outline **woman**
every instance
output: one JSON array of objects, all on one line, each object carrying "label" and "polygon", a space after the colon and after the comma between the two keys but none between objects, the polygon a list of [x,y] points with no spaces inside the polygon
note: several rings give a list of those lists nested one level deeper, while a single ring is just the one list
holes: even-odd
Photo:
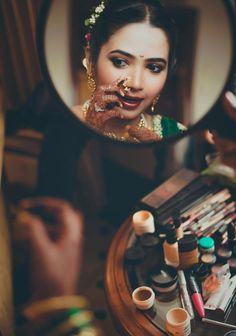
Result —
[{"label": "woman", "polygon": [[155,107],[169,75],[175,63],[175,27],[162,5],[156,0],[107,0],[95,8],[93,13],[89,19],[84,22],[90,30],[86,37],[87,41],[85,65],[88,75],[88,83],[92,91],[92,98],[82,106],[77,106],[72,109],[82,120],[110,137],[121,140],[140,141],[159,140],[164,137],[180,133],[186,128],[182,125],[168,118],[156,114]]}]

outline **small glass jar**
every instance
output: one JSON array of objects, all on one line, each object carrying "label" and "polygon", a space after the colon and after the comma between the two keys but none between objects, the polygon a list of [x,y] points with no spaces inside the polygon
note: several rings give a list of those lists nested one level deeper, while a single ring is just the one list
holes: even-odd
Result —
[{"label": "small glass jar", "polygon": [[215,246],[214,239],[210,237],[203,237],[199,239],[198,244],[200,252],[204,254],[205,253],[214,253],[215,249]]},{"label": "small glass jar", "polygon": [[198,245],[196,236],[192,234],[188,234],[190,235],[185,235],[183,238],[178,241],[179,249],[179,261],[180,259],[179,267],[180,269],[184,269],[192,267],[198,263]]}]

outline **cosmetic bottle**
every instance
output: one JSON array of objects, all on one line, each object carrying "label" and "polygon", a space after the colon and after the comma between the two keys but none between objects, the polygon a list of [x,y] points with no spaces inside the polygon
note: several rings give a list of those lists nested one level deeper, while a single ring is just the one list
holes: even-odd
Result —
[{"label": "cosmetic bottle", "polygon": [[177,239],[175,230],[175,226],[171,224],[169,224],[165,226],[166,235],[166,239],[163,244],[164,259],[167,265],[175,267],[178,267],[179,265],[179,255]]},{"label": "cosmetic bottle", "polygon": [[183,238],[178,241],[179,255],[179,265],[180,269],[184,269],[189,268],[193,266],[198,263],[198,244],[196,236],[192,234],[188,234],[190,235],[185,235]]},{"label": "cosmetic bottle", "polygon": [[173,216],[173,221],[176,231],[176,235],[178,240],[179,239],[183,238],[184,232],[183,234],[182,220],[180,214],[180,213],[177,209]]}]

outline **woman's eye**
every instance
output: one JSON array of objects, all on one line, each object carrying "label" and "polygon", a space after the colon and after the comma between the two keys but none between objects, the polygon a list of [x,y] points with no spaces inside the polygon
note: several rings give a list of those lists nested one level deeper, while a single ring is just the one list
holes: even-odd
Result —
[{"label": "woman's eye", "polygon": [[126,66],[127,64],[127,63],[124,59],[118,58],[112,58],[111,61],[113,64],[115,66],[119,68],[122,68]]},{"label": "woman's eye", "polygon": [[148,67],[149,70],[154,73],[160,73],[163,69],[163,67],[157,64],[149,64]]}]

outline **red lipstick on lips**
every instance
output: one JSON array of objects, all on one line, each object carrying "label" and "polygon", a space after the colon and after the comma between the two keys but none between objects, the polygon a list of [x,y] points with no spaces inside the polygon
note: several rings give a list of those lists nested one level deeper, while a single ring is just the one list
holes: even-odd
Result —
[{"label": "red lipstick on lips", "polygon": [[188,279],[189,280],[188,283],[190,290],[191,294],[191,298],[195,308],[198,314],[201,318],[205,317],[205,313],[203,300],[198,286],[195,279],[191,274]]},{"label": "red lipstick on lips", "polygon": [[122,102],[123,108],[124,108],[128,110],[135,110],[140,105],[143,100],[143,98],[130,96],[127,95],[123,96],[119,95],[120,101]]}]

